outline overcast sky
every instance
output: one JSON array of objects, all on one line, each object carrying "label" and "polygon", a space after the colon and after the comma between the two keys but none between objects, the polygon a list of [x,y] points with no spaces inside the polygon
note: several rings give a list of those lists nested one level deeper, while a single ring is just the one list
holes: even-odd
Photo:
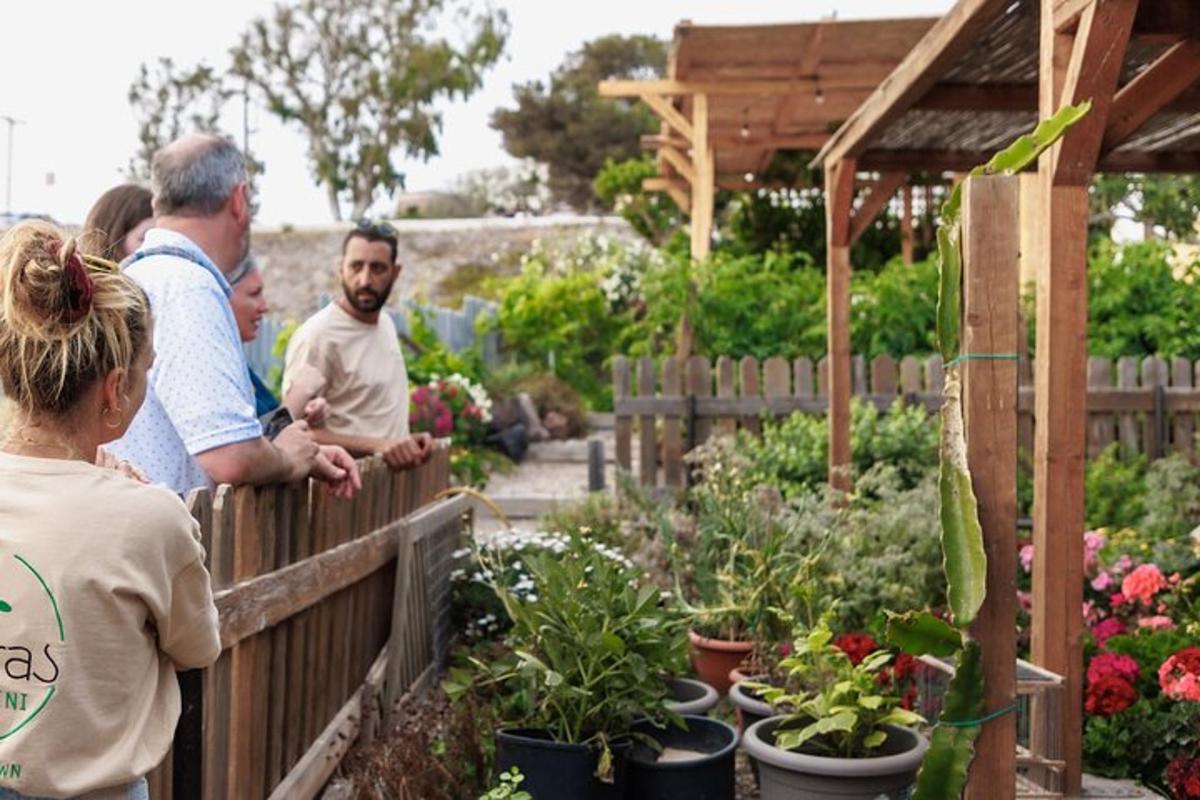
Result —
[{"label": "overcast sky", "polygon": [[[251,19],[270,12],[271,0],[33,0],[1,0],[4,31],[0,52],[0,113],[25,121],[15,129],[12,187],[13,211],[49,213],[61,222],[81,222],[95,197],[118,181],[135,148],[136,122],[125,96],[140,64],[167,55],[183,66],[202,60],[224,67],[228,49]],[[410,191],[443,188],[464,171],[507,163],[499,135],[487,125],[492,109],[511,102],[511,85],[546,75],[583,42],[607,33],[645,33],[669,38],[676,22],[687,18],[698,24],[725,24],[810,21],[836,14],[839,19],[938,15],[952,6],[952,0],[611,0],[593,4],[558,0],[499,0],[497,4],[508,11],[512,32],[503,61],[488,73],[482,89],[466,101],[446,105],[439,157],[427,163],[403,162]],[[302,137],[261,112],[251,110],[252,148],[266,163],[259,222],[267,225],[328,223],[328,204],[308,173]],[[8,179],[4,148],[8,143],[6,127],[0,124],[0,175]],[[227,121],[231,131],[241,128],[240,112]]]}]

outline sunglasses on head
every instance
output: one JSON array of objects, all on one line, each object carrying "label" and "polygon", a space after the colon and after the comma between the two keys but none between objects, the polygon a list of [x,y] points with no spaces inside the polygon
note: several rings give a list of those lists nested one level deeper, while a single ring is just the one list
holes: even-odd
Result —
[{"label": "sunglasses on head", "polygon": [[372,235],[394,239],[398,238],[398,233],[395,228],[385,221],[374,221],[368,218],[362,218],[356,222],[355,230]]}]

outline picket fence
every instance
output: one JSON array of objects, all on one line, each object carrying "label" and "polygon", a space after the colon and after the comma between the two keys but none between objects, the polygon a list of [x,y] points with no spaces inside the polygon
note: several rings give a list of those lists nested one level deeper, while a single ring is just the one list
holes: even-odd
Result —
[{"label": "picket fence", "polygon": [[[476,333],[477,318],[494,315],[498,307],[493,302],[469,295],[464,298],[461,310],[450,309],[439,306],[408,301],[401,302],[402,309],[391,309],[390,313],[398,331],[403,335],[411,335],[410,315],[416,312],[424,314],[428,325],[436,332],[439,341],[453,352],[460,352],[479,343],[485,364],[492,365],[498,363],[500,342],[498,333],[493,331],[482,335]],[[287,327],[289,320],[268,316],[263,320],[257,338],[244,345],[247,361],[260,376],[267,377],[273,367],[282,367],[282,358],[274,353],[274,346],[280,334]],[[330,301],[327,296],[321,298],[319,305],[323,306]]]},{"label": "picket fence", "polygon": [[307,800],[317,795],[355,739],[371,739],[382,731],[397,700],[428,685],[447,656],[451,637],[449,585],[453,552],[460,546],[468,504],[463,498],[436,500],[449,483],[449,451],[442,445],[426,466],[393,474],[377,458],[361,462],[363,489],[352,501],[338,500],[316,483],[193,491],[187,506],[200,523],[219,614],[223,652],[214,667],[180,674],[184,705],[171,753],[149,779],[153,800],[216,800],[223,798]]},{"label": "picket fence", "polygon": [[[761,364],[750,356],[739,361],[723,356],[711,362],[705,356],[694,356],[684,362],[676,358],[632,360],[619,355],[613,365],[617,464],[632,472],[635,421],[639,456],[638,478],[644,486],[683,487],[688,478],[683,455],[716,433],[732,433],[739,429],[759,432],[763,415],[777,418],[797,412],[824,414],[828,407],[826,360],[769,358]],[[1115,360],[1093,356],[1088,362],[1087,452],[1090,459],[1117,441],[1126,455],[1144,454],[1152,460],[1173,451],[1193,453],[1200,405],[1200,363],[1183,359],[1121,357]],[[852,359],[852,395],[883,410],[898,402],[940,408],[944,371],[940,357],[894,359],[883,355],[870,360],[857,356]],[[1032,453],[1034,427],[1033,360],[1023,358],[1018,367],[1019,385],[1018,446]]]}]

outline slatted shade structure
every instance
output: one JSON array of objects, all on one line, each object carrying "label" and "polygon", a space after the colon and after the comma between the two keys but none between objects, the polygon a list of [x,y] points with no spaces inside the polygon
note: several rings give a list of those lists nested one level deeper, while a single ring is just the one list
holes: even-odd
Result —
[{"label": "slatted shade structure", "polygon": [[[862,172],[901,181],[906,174],[967,171],[1065,105],[1091,101],[1091,112],[1039,160],[1036,173],[1021,176],[1018,204],[1019,253],[1037,279],[1037,337],[1035,353],[1034,530],[1032,661],[1064,677],[1064,699],[1057,717],[1065,797],[1081,795],[1084,481],[1087,409],[1087,256],[1088,188],[1096,172],[1200,172],[1200,3],[1195,0],[958,0],[823,147],[814,163],[824,166],[827,203],[830,479],[845,485],[850,453],[849,271],[852,235],[874,211],[873,192],[857,197]],[[1014,723],[998,719],[984,727],[967,797],[1012,798]],[[984,663],[989,709],[1003,706],[1004,686],[1012,684],[1015,608],[1009,607],[971,634],[993,648]],[[996,578],[989,557],[987,604],[1013,601],[1013,577]],[[963,241],[997,223],[990,219],[964,220]],[[1011,568],[1011,548],[1000,548]]]},{"label": "slatted shade structure", "polygon": [[696,26],[684,21],[675,28],[667,75],[663,80],[601,82],[599,89],[603,96],[641,98],[663,121],[662,133],[643,138],[643,147],[656,150],[659,176],[646,182],[646,189],[667,192],[692,219],[692,255],[706,256],[711,236],[713,195],[716,188],[736,189],[755,188],[778,150],[818,150],[932,26],[934,19],[920,18],[755,26]]}]

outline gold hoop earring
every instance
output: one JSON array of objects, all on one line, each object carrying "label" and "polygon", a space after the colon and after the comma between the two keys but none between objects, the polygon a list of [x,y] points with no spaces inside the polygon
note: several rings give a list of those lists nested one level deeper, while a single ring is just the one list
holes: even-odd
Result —
[{"label": "gold hoop earring", "polygon": [[115,430],[120,428],[122,424],[122,420],[119,415],[116,424],[111,424],[107,418],[110,412],[114,410],[120,415],[120,409],[109,409],[107,408],[103,410],[102,418],[106,427],[112,430]]}]

